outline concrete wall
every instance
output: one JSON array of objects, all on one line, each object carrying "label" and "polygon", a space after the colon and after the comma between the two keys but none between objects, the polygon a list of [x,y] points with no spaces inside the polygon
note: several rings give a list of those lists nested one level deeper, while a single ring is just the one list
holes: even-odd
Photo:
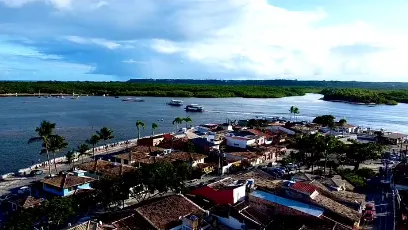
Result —
[{"label": "concrete wall", "polygon": [[241,186],[237,188],[236,188],[233,190],[234,202],[235,203],[239,201],[241,201],[245,199],[246,189],[246,187],[245,186]]}]

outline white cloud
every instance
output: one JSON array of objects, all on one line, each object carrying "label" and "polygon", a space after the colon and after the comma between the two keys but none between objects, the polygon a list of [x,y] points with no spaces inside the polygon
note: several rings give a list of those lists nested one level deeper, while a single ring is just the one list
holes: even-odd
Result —
[{"label": "white cloud", "polygon": [[134,64],[146,64],[149,62],[144,61],[140,61],[132,59],[126,59],[128,60],[124,60],[123,63]]},{"label": "white cloud", "polygon": [[[217,2],[220,8],[231,8],[241,6],[235,11],[235,20],[221,27],[216,26],[221,20],[218,14],[211,14],[217,11],[213,6],[213,2],[201,4],[183,12],[179,12],[180,20],[179,24],[187,34],[192,34],[203,28],[209,31],[205,36],[190,42],[181,43],[164,40],[156,40],[151,47],[158,52],[168,54],[179,53],[193,61],[230,70],[243,71],[266,77],[287,76],[310,78],[315,76],[325,77],[346,75],[342,79],[352,76],[354,81],[356,75],[388,76],[387,81],[392,77],[400,77],[408,75],[408,65],[404,64],[404,60],[408,59],[408,46],[405,35],[391,35],[383,33],[367,23],[358,21],[353,23],[336,25],[320,25],[330,16],[321,10],[311,11],[291,11],[269,5],[266,0],[224,0],[223,3]],[[358,43],[370,47],[380,47],[381,49],[366,52],[360,49],[360,55],[351,53],[340,55],[331,51],[337,47],[350,46],[352,51]],[[194,18],[190,17],[192,12],[194,12]]]},{"label": "white cloud", "polygon": [[116,42],[98,38],[85,38],[77,36],[66,36],[65,39],[75,43],[82,44],[95,44],[110,49],[115,49],[121,47],[121,45],[120,44]]},{"label": "white cloud", "polygon": [[40,2],[40,1],[50,4],[59,9],[66,9],[70,8],[72,1],[73,0],[0,0],[0,2],[2,2],[6,5],[10,7],[21,7],[27,4],[35,2]]}]

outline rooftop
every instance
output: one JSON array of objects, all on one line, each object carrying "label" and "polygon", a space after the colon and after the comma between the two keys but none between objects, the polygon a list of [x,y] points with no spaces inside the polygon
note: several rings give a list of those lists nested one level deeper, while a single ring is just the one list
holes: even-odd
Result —
[{"label": "rooftop", "polygon": [[45,200],[37,198],[36,198],[32,196],[26,196],[24,197],[18,197],[15,199],[9,200],[9,202],[13,203],[25,209],[34,207],[40,205]]},{"label": "rooftop", "polygon": [[244,173],[231,175],[231,177],[235,180],[245,180],[254,179],[256,188],[257,187],[259,187],[271,192],[272,192],[276,191],[280,189],[282,184],[282,180],[277,180],[267,173],[260,170],[254,170]]},{"label": "rooftop", "polygon": [[175,160],[181,161],[188,162],[192,160],[194,161],[201,160],[207,158],[207,156],[202,154],[193,153],[181,152],[171,152],[171,153],[164,156]]},{"label": "rooftop", "polygon": [[65,175],[60,175],[58,176],[45,179],[41,180],[42,183],[56,187],[61,188],[68,188],[79,185],[85,184],[95,180],[95,179],[87,177],[81,177],[69,174],[63,174]]},{"label": "rooftop", "polygon": [[124,174],[125,173],[135,170],[133,167],[116,163],[111,162],[98,159],[98,160],[85,163],[76,166],[80,169],[90,172],[95,173],[99,173],[104,175],[115,176],[120,176]]},{"label": "rooftop", "polygon": [[393,139],[402,139],[408,136],[406,134],[398,133],[384,133],[384,137],[386,138]]},{"label": "rooftop", "polygon": [[321,194],[319,194],[313,199],[314,203],[315,203],[324,208],[349,220],[353,222],[353,223],[359,221],[361,216],[360,213],[352,209],[333,200]]},{"label": "rooftop", "polygon": [[222,190],[233,189],[242,186],[246,184],[246,180],[235,180],[229,177],[228,177],[219,181],[209,184],[208,187],[210,187],[216,190]]},{"label": "rooftop", "polygon": [[316,206],[310,205],[293,200],[274,195],[266,192],[260,191],[255,191],[251,193],[251,195],[268,201],[274,203],[288,207],[296,210],[316,217],[321,217],[319,216],[323,215],[324,210],[323,209]]},{"label": "rooftop", "polygon": [[248,152],[248,151],[246,152],[228,152],[228,154],[233,156],[246,158],[251,159],[257,158],[261,157],[257,154],[252,152]]},{"label": "rooftop", "polygon": [[315,186],[314,185],[302,182],[297,182],[293,184],[288,187],[299,192],[304,193],[310,195],[319,189]]},{"label": "rooftop", "polygon": [[157,201],[153,203],[142,206],[135,210],[148,221],[151,225],[157,229],[170,229],[180,224],[180,218],[188,215],[205,216],[205,211],[191,201],[185,197],[181,195],[172,195]]}]

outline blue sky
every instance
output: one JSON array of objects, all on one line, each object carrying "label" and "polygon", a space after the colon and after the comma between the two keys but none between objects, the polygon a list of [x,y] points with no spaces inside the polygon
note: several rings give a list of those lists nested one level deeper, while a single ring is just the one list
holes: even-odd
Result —
[{"label": "blue sky", "polygon": [[274,79],[279,78],[305,80],[407,81],[408,71],[408,28],[404,24],[408,19],[408,1],[358,0],[349,1],[331,0],[144,0],[0,0],[0,80],[93,80],[97,81],[126,80],[133,78],[244,79]]}]

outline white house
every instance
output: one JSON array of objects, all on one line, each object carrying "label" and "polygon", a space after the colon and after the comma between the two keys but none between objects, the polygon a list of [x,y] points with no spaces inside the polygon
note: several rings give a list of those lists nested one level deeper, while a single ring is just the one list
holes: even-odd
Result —
[{"label": "white house", "polygon": [[247,146],[255,144],[255,138],[251,138],[235,136],[226,136],[226,141],[227,146],[239,148],[246,149],[247,147]]}]

